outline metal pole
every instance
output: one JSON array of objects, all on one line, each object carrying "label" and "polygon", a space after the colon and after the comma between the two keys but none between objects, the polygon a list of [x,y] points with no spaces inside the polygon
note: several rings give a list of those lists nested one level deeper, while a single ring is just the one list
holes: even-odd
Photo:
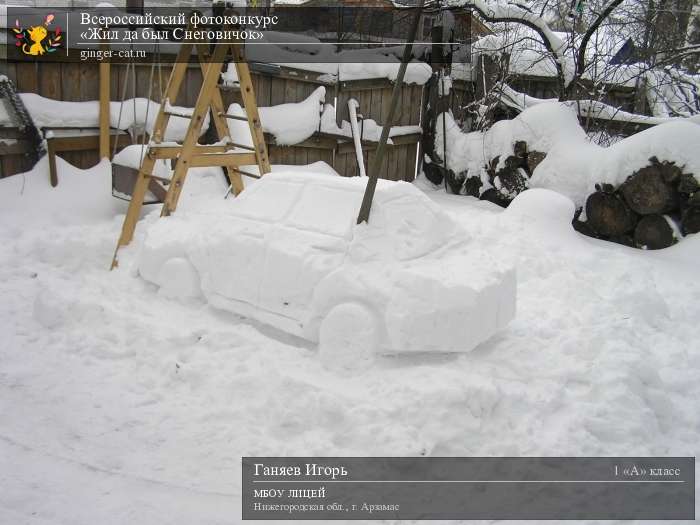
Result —
[{"label": "metal pole", "polygon": [[415,40],[422,10],[424,5],[424,0],[419,0],[416,10],[410,34],[404,52],[402,60],[394,86],[387,119],[382,128],[382,132],[373,161],[370,166],[368,180],[362,203],[358,217],[357,223],[368,222],[371,206],[377,183],[379,172],[382,166],[384,152],[393,120],[408,62],[410,61],[413,43]]}]

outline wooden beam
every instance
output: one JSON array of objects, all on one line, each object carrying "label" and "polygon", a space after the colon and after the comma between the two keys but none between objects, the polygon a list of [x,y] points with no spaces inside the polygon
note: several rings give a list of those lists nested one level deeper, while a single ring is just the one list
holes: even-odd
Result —
[{"label": "wooden beam", "polygon": [[192,157],[190,163],[190,167],[202,167],[217,166],[224,167],[229,166],[252,165],[256,164],[257,161],[255,153],[221,153],[199,154],[195,153]]},{"label": "wooden beam", "polygon": [[[110,86],[111,82],[110,77],[110,65],[107,60],[103,60],[99,66],[99,129],[100,127],[99,153],[101,159],[107,158],[111,160],[110,141]],[[106,42],[102,42],[100,46],[101,50],[106,51],[109,47]]]},{"label": "wooden beam", "polygon": [[[413,144],[420,141],[421,133],[411,133],[413,134],[402,135],[391,138],[392,142],[391,144],[387,143],[385,147],[389,147],[389,148],[402,145]],[[337,153],[341,154],[347,154],[355,151],[354,143],[348,141],[338,145]],[[375,141],[362,140],[362,150],[372,151],[377,149],[379,143]]]},{"label": "wooden beam", "polygon": [[257,150],[257,163],[260,175],[263,175],[270,172],[271,168],[261,123],[249,68],[245,60],[242,46],[238,43],[233,43],[231,47],[237,74],[241,88],[241,96],[248,120],[250,133]]},{"label": "wooden beam", "polygon": [[[156,146],[150,146],[148,153],[148,155],[155,159],[171,159],[176,158],[179,156],[181,149],[181,145],[173,146],[163,146],[160,145]],[[223,145],[199,145],[195,147],[195,154],[218,153],[225,153],[230,151],[231,147]]]}]

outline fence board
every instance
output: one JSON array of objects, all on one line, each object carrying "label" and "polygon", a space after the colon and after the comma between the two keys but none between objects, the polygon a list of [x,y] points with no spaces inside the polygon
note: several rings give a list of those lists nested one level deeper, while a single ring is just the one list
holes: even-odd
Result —
[{"label": "fence board", "polygon": [[36,63],[28,62],[21,62],[16,64],[16,87],[19,92],[27,92],[38,93],[38,80],[37,69],[38,65]]},{"label": "fence board", "polygon": [[64,63],[59,65],[61,66],[61,86],[62,100],[73,101],[80,101],[80,84],[81,80],[80,69],[80,64],[74,63]]},{"label": "fence board", "polygon": [[[285,102],[285,94],[286,84],[293,81],[278,78],[270,79],[270,92],[269,105],[276,105],[281,104]],[[259,102],[258,104],[262,106]]]}]

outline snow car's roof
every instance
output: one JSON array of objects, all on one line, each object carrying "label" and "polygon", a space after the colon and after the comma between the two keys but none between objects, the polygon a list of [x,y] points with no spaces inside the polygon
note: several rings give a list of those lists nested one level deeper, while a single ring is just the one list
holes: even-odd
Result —
[{"label": "snow car's roof", "polygon": [[[350,238],[356,226],[356,221],[368,179],[361,177],[344,177],[313,173],[287,172],[268,173],[238,196],[230,209],[233,214],[257,221],[272,223],[284,222],[287,227],[341,237]],[[451,230],[452,220],[422,192],[410,183],[384,180],[379,180],[374,197],[372,211],[367,227],[378,239],[383,238],[403,239],[407,245],[416,247],[411,253],[423,252],[444,242]]]},{"label": "snow car's roof", "polygon": [[[255,184],[264,184],[278,182],[297,184],[330,187],[343,191],[364,194],[368,178],[358,177],[345,177],[331,176],[315,172],[281,171],[267,174]],[[401,196],[410,196],[421,199],[426,198],[421,192],[411,184],[404,181],[392,181],[379,179],[376,188],[375,199],[382,202]]]}]

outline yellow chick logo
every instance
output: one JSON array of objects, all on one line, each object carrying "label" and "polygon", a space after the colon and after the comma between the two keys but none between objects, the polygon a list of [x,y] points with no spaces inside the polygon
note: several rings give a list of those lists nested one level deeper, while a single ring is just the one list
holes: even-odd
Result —
[{"label": "yellow chick logo", "polygon": [[16,39],[16,46],[21,49],[25,55],[34,56],[40,56],[46,53],[52,53],[62,46],[62,38],[61,27],[56,27],[55,31],[49,31],[48,27],[55,18],[53,14],[49,14],[42,25],[33,26],[27,29],[22,29],[18,19],[13,29]]}]

